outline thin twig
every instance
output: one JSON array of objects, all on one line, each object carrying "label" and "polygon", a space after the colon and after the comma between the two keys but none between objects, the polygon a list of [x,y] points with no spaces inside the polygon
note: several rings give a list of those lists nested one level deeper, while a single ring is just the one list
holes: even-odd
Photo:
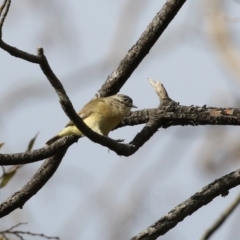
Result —
[{"label": "thin twig", "polygon": [[4,167],[2,166],[1,165],[2,171],[3,172],[0,178],[1,180],[2,177],[6,172]]},{"label": "thin twig", "polygon": [[206,240],[209,239],[212,234],[216,232],[225,221],[236,208],[239,205],[240,201],[240,193],[236,198],[228,207],[221,215],[217,220],[205,233],[202,238],[202,240]]},{"label": "thin twig", "polygon": [[4,231],[10,231],[22,225],[29,224],[26,222],[21,222],[23,223],[19,223]]},{"label": "thin twig", "polygon": [[3,0],[5,1],[1,4],[3,5],[0,5],[0,16],[1,16],[3,9],[4,9],[7,2],[7,0]]},{"label": "thin twig", "polygon": [[40,59],[36,56],[34,55],[21,50],[15,47],[11,46],[0,39],[0,48],[1,48],[7,52],[11,55],[15,57],[19,58],[32,63],[38,64],[40,63]]},{"label": "thin twig", "polygon": [[9,10],[11,4],[11,0],[5,0],[0,10],[0,38],[2,38],[2,29],[4,22]]},{"label": "thin twig", "polygon": [[47,239],[53,239],[58,240],[61,238],[57,237],[52,237],[44,235],[46,234],[33,233],[29,231],[25,231],[13,230],[14,229],[20,226],[20,225],[27,224],[26,222],[22,223],[19,223],[6,230],[2,231],[0,231],[0,235],[7,239],[6,235],[9,234],[17,236],[20,239],[24,239],[22,235],[26,235],[35,236],[41,237]]}]

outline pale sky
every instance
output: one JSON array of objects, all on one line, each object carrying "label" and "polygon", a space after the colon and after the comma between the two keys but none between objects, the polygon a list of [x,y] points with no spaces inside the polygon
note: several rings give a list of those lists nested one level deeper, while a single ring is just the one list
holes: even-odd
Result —
[{"label": "pale sky", "polygon": [[[159,219],[177,205],[188,198],[207,184],[240,167],[237,161],[226,164],[226,168],[210,172],[206,170],[201,158],[204,154],[204,144],[210,145],[216,140],[207,136],[211,129],[226,129],[222,137],[224,143],[239,135],[239,127],[174,127],[159,130],[136,154],[127,158],[118,156],[113,152],[84,138],[70,147],[57,172],[43,188],[25,204],[23,210],[17,210],[1,220],[1,228],[5,229],[20,222],[29,222],[23,229],[71,240],[80,239],[129,239]],[[51,67],[62,82],[74,106],[78,110],[89,101],[118,64],[159,10],[165,1],[146,0],[102,1],[93,0],[85,1],[64,0],[47,1],[27,0],[23,2],[13,1],[3,31],[3,41],[30,53],[36,53],[37,46],[43,47]],[[140,109],[157,107],[159,103],[156,95],[146,78],[152,78],[162,82],[171,98],[183,105],[204,105],[220,107],[239,107],[235,101],[240,85],[239,80],[222,62],[209,32],[209,19],[217,13],[206,6],[206,1],[187,1],[165,32],[122,89],[121,93],[131,96],[135,104]],[[25,152],[29,140],[39,131],[35,149],[43,147],[46,141],[62,129],[68,120],[61,108],[56,94],[38,66],[13,57],[0,50],[1,69],[0,108],[0,142],[5,142],[5,146],[1,149],[1,153]],[[183,221],[160,239],[200,239],[204,232],[224,210],[237,194],[238,186],[225,198],[219,197]],[[7,186],[0,191],[1,202],[23,186],[37,170],[41,162],[24,166]],[[232,41],[239,45],[239,34],[240,4],[236,1],[223,1],[227,9],[221,16],[232,32]],[[233,239],[239,232],[240,211],[236,210],[226,223],[211,239],[216,240]],[[126,142],[130,141],[143,126],[135,126],[120,129],[111,133],[110,138],[124,138]]]}]

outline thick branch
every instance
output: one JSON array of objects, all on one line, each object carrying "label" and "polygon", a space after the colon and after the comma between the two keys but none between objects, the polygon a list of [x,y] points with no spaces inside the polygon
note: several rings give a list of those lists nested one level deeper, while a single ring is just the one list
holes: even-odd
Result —
[{"label": "thick branch", "polygon": [[240,109],[236,108],[226,108],[206,107],[205,105],[201,107],[197,106],[183,106],[178,104],[173,101],[163,105],[159,108],[153,109],[147,109],[139,111],[131,112],[116,128],[123,127],[127,125],[133,126],[134,125],[143,124],[147,122],[152,118],[156,119],[156,116],[162,123],[161,127],[166,128],[172,126],[182,126],[189,125],[193,126],[202,125],[233,125],[240,126]]},{"label": "thick branch", "polygon": [[191,197],[171,210],[170,212],[155,223],[147,228],[147,229],[143,231],[136,236],[131,239],[134,240],[156,240],[159,236],[163,235],[167,232],[174,227],[186,217],[197,211],[198,209],[212,201],[216,197],[226,192],[230,189],[240,185],[240,170],[237,170],[216,180],[202,189]]},{"label": "thick branch", "polygon": [[162,8],[157,14],[152,21],[148,26],[139,39],[132,47],[124,58],[120,63],[117,69],[109,76],[104,84],[98,92],[98,96],[102,97],[112,95],[117,93],[125,83],[130,76],[149,52],[158,39],[166,28],[176,15],[186,0],[168,0]]},{"label": "thick branch", "polygon": [[[102,96],[110,95],[118,91],[148,52],[180,8],[185,1],[181,0],[168,0],[162,10],[154,19],[137,43],[128,53],[124,60],[120,64],[119,68],[108,78],[109,86],[104,85],[103,89],[100,94]],[[119,153],[129,149],[133,152],[137,151],[137,146],[140,147],[143,143],[143,141],[138,141],[134,138],[133,143],[137,145],[135,147],[133,144],[127,145],[119,144],[108,138],[101,136],[90,130],[76,113],[61,84],[51,69],[45,57],[41,48],[39,48],[38,57],[22,51],[7,44],[0,40],[0,47],[12,55],[30,62],[39,64],[42,70],[58,94],[61,104],[65,112],[68,116],[81,131],[85,135],[95,142],[97,142],[113,150],[119,148]],[[0,206],[0,216],[4,216],[18,207],[22,207],[26,201],[42,187],[50,178],[57,168],[66,151],[65,147],[62,151],[59,147],[59,152],[53,157],[45,161],[41,167],[34,176],[32,180],[23,187],[23,189],[16,193]],[[159,126],[155,122],[150,121],[141,132],[138,136],[144,136],[147,140],[154,133]],[[1,15],[4,19],[2,21],[2,26],[7,13],[11,0],[4,2],[9,5]],[[76,140],[74,136],[69,136],[69,138],[63,138],[69,143],[71,141]],[[162,25],[162,31],[160,29]],[[56,145],[59,144],[57,141]]]},{"label": "thick branch", "polygon": [[127,117],[123,121],[117,128],[128,125],[135,125],[139,124],[148,123],[135,137],[129,144],[125,144],[119,143],[109,138],[94,133],[91,137],[90,139],[95,142],[107,147],[115,152],[119,155],[125,156],[129,156],[135,153],[144,143],[148,141],[159,128],[167,128],[171,126],[175,126],[179,125],[184,126],[189,125],[193,126],[202,125],[240,125],[240,110],[233,108],[217,108],[211,107],[207,108],[206,106],[201,107],[193,106],[188,107],[179,105],[173,101],[165,102],[160,108],[156,109],[151,109],[133,112]]},{"label": "thick branch", "polygon": [[24,152],[23,153],[7,154],[0,154],[0,165],[15,165],[31,163],[45,159],[52,156],[57,153],[60,149],[64,148],[68,148],[72,143],[76,142],[78,138],[74,136],[75,137],[71,137],[67,137],[62,139],[62,141],[58,141],[58,143],[50,146],[41,148],[36,150]]},{"label": "thick branch", "polygon": [[[134,153],[160,128],[166,128],[172,126],[184,126],[189,125],[193,126],[198,125],[240,125],[240,110],[236,108],[222,108],[190,106],[183,106],[179,105],[174,102],[169,102],[169,104],[163,104],[160,108],[152,109],[147,109],[130,113],[117,127],[118,128],[126,126],[133,126],[139,124],[144,124],[148,123],[138,135],[133,139],[131,143],[126,145],[117,143],[113,140],[105,137],[100,136],[100,143],[104,146],[108,147],[114,151],[119,155],[128,156]],[[55,154],[60,148],[69,146],[78,140],[76,136],[68,136],[61,139],[48,147],[43,148],[29,152],[18,153],[14,154],[0,154],[0,165],[5,165],[24,164],[42,160]]]},{"label": "thick branch", "polygon": [[51,177],[57,169],[61,161],[65,154],[67,149],[66,148],[64,149],[58,150],[57,154],[49,159],[45,160],[41,167],[38,170],[30,181],[20,190],[15,193],[11,196],[4,202],[0,205],[0,217],[2,217],[7,215],[14,210],[18,208],[22,208],[26,201],[27,201],[42,188],[45,184]]},{"label": "thick branch", "polygon": [[44,54],[42,48],[38,48],[38,56],[39,56],[41,60],[40,62],[40,66],[45,75],[55,90],[59,98],[59,101],[63,109],[66,114],[78,129],[87,137],[91,140],[96,143],[98,143],[111,149],[112,150],[116,149],[117,147],[120,148],[124,145],[120,144],[113,140],[107,137],[98,134],[90,129],[83,121],[75,111],[71,102],[65,91],[63,86],[52,70],[48,63],[47,59]]},{"label": "thick branch", "polygon": [[[50,67],[48,63],[46,58],[43,53],[43,49],[39,48],[38,52],[38,56],[33,56],[29,54],[12,47],[0,41],[0,46],[14,56],[19,57],[25,60],[34,62],[39,63],[42,70],[52,85],[55,89],[59,97],[63,109],[68,116],[81,131],[82,133],[93,141],[101,144],[111,149],[119,154],[127,156],[134,153],[140,146],[127,145],[119,144],[112,140],[108,138],[99,135],[90,130],[79,117],[76,113],[62,85],[53,72]],[[141,37],[137,43],[132,48],[128,53],[125,58],[120,64],[119,68],[116,71],[118,74],[112,74],[111,77],[111,86],[108,86],[108,92],[110,88],[114,89],[114,85],[122,86],[127,79],[126,76],[129,74],[127,65],[131,66],[131,73],[137,67],[140,62],[148,52],[163,31],[176,14],[185,1],[177,1],[169,0],[162,9],[153,20]],[[106,91],[104,95],[110,95]],[[121,74],[123,78],[118,78]],[[128,152],[127,154],[123,154],[123,152]],[[117,79],[113,82],[112,81],[113,79]],[[124,79],[123,83],[121,79]],[[104,93],[101,93],[102,97]],[[120,81],[122,83],[119,85]],[[147,127],[150,128],[150,125]],[[126,66],[123,68],[121,67]],[[119,76],[120,71],[121,73]]]}]

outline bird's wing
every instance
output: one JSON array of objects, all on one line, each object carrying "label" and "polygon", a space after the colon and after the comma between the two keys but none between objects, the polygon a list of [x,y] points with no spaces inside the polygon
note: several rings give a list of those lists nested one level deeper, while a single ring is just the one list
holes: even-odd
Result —
[{"label": "bird's wing", "polygon": [[[91,115],[92,111],[90,108],[89,110],[85,110],[84,113],[82,109],[78,114],[83,120],[87,118],[87,117]],[[72,126],[74,126],[74,124],[71,120],[65,127]]]},{"label": "bird's wing", "polygon": [[[78,114],[83,120],[90,116],[94,110],[95,106],[96,108],[96,104],[99,105],[100,103],[100,106],[102,102],[105,102],[102,99],[98,98],[99,99],[95,99],[86,104]],[[71,120],[65,127],[72,126],[74,126],[74,124]]]}]

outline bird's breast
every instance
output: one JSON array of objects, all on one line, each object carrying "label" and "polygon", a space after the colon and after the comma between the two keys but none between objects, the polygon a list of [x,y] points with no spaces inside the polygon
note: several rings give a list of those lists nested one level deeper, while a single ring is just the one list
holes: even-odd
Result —
[{"label": "bird's breast", "polygon": [[102,133],[102,134],[107,136],[109,132],[115,128],[121,121],[124,117],[125,116],[123,112],[118,109],[113,109],[112,107],[108,107],[104,106],[105,107],[100,107],[96,112],[92,114],[93,119],[91,120],[94,127],[92,125],[92,129],[94,128],[98,128]]}]

